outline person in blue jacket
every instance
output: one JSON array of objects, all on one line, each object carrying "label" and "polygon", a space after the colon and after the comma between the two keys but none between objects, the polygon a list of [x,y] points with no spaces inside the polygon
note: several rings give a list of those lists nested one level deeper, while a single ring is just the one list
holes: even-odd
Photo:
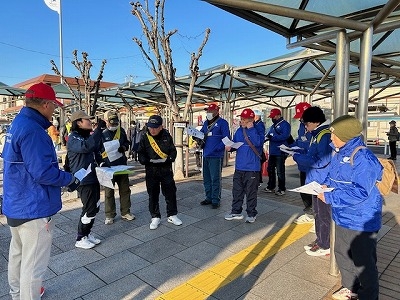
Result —
[{"label": "person in blue jacket", "polygon": [[74,174],[80,170],[91,168],[91,172],[82,180],[77,190],[83,206],[78,225],[78,231],[75,246],[84,249],[89,249],[100,243],[100,239],[94,237],[91,232],[96,214],[99,212],[100,204],[100,185],[96,175],[95,168],[101,163],[100,146],[101,148],[102,129],[106,128],[106,124],[104,120],[98,120],[97,127],[92,134],[92,120],[94,117],[87,115],[83,110],[78,110],[73,113],[70,118],[72,123],[71,130],[67,143],[67,158],[69,170]]},{"label": "person in blue jacket", "polygon": [[[330,140],[329,121],[327,121],[322,109],[316,106],[312,106],[304,111],[302,118],[307,131],[311,132],[312,138],[307,153],[303,154],[296,152],[293,156],[294,161],[305,170],[306,176],[305,183],[320,182],[327,176],[328,168],[332,154],[332,150],[330,146]],[[331,211],[330,206],[318,200],[316,196],[312,196],[312,200],[315,222],[316,240],[304,247],[308,255],[313,256],[322,256],[330,254],[330,238],[331,216]]]},{"label": "person in blue jacket", "polygon": [[[301,102],[295,105],[295,112],[294,119],[299,119],[299,123],[298,134],[296,139],[294,143],[288,146],[292,147],[296,146],[302,149],[300,153],[307,153],[312,136],[310,132],[306,128],[303,121],[302,116],[305,110],[312,106],[306,102]],[[300,193],[300,196],[304,205],[304,214],[298,217],[294,222],[297,224],[314,223],[314,219],[312,207],[312,197],[310,194]],[[306,179],[306,167],[298,164],[300,183],[301,186],[305,185]]]},{"label": "person in blue jacket", "polygon": [[61,196],[61,187],[67,186],[69,191],[75,190],[79,185],[79,181],[70,173],[60,170],[56,153],[51,139],[46,130],[52,125],[51,120],[56,108],[63,105],[56,98],[54,90],[48,85],[44,83],[33,84],[25,93],[25,105],[14,119],[6,134],[6,140],[2,155],[4,162],[3,193],[3,213],[6,217],[11,233],[8,267],[8,278],[12,299],[30,299],[39,300],[44,290],[42,286],[43,276],[46,271],[49,261],[54,230],[54,222],[52,218],[62,207]]},{"label": "person in blue jacket", "polygon": [[377,235],[382,223],[382,197],[376,185],[377,181],[381,180],[383,168],[376,156],[367,148],[361,138],[362,126],[359,120],[350,115],[344,115],[334,120],[330,125],[331,137],[331,146],[334,150],[327,177],[319,183],[334,189],[332,191],[319,194],[318,199],[332,207],[332,217],[335,223],[335,243],[334,248],[335,256],[341,275],[342,287],[332,295],[334,299],[345,299],[376,300],[379,296],[379,287],[378,272],[376,264],[377,260],[376,248],[377,244]]},{"label": "person in blue jacket", "polygon": [[[233,183],[232,194],[233,196],[231,212],[225,216],[225,220],[243,220],[242,209],[244,198],[246,196],[246,211],[247,213],[246,222],[251,223],[255,222],[257,213],[257,194],[259,183],[259,172],[261,167],[260,162],[261,153],[259,149],[264,140],[264,134],[261,134],[254,125],[254,112],[250,109],[247,108],[242,111],[241,115],[240,126],[235,133],[233,138],[233,142],[240,142],[244,143],[236,150],[235,170],[233,178]],[[231,147],[227,146],[226,150],[231,151]]]},{"label": "person in blue jacket", "polygon": [[200,202],[201,205],[212,205],[212,208],[217,208],[220,206],[221,196],[222,166],[225,153],[225,146],[221,139],[226,137],[230,138],[230,132],[228,122],[219,116],[219,107],[215,104],[210,104],[207,109],[207,120],[205,121],[201,130],[205,134],[204,141],[205,141],[203,151],[203,179],[206,199]]},{"label": "person in blue jacket", "polygon": [[[285,161],[287,157],[285,153],[280,150],[279,146],[282,145],[288,146],[288,139],[291,134],[291,125],[287,121],[283,119],[281,111],[275,108],[270,111],[269,117],[272,120],[273,124],[268,131],[266,138],[269,142],[269,154],[268,167],[267,169],[269,178],[267,186],[263,191],[270,193],[274,193],[277,195],[281,196],[285,195],[286,188],[285,167]],[[276,175],[278,178],[278,190],[275,191],[276,185]]]}]

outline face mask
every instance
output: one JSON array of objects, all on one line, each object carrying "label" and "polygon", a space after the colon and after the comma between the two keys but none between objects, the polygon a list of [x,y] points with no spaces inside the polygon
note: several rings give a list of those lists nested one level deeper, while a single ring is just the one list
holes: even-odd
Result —
[{"label": "face mask", "polygon": [[115,126],[110,127],[108,129],[111,131],[116,131],[118,127],[118,126],[113,127]]},{"label": "face mask", "polygon": [[214,115],[213,117],[213,113],[207,113],[206,118],[208,119],[206,120],[210,120],[209,121],[213,119]]}]

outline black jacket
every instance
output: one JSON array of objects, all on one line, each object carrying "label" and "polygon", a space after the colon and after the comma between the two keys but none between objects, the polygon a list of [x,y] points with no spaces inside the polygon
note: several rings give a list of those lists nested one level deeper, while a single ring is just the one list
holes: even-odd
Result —
[{"label": "black jacket", "polygon": [[76,131],[71,132],[68,139],[67,144],[67,156],[70,172],[75,173],[82,168],[87,169],[90,164],[92,164],[91,166],[92,172],[90,173],[82,180],[81,185],[85,185],[92,184],[98,182],[95,170],[95,168],[101,160],[100,152],[101,136],[101,130],[94,130],[94,133],[87,137],[86,138],[82,136]]},{"label": "black jacket", "polygon": [[[107,157],[103,158],[104,166],[112,166],[123,165],[127,165],[127,158],[125,154],[125,152],[123,152],[121,157],[114,161],[110,162],[108,158]],[[120,129],[120,135],[119,142],[120,146],[124,147],[126,152],[129,148],[130,143],[127,137],[127,135],[125,131],[121,126]],[[112,141],[117,131],[111,131],[107,129],[106,128],[103,132],[102,137],[102,143],[110,141]],[[101,153],[105,152],[104,146],[102,146]]]},{"label": "black jacket", "polygon": [[162,152],[168,155],[167,160],[163,163],[151,163],[149,159],[159,159],[161,158],[154,150],[150,144],[149,140],[147,136],[148,132],[144,134],[140,141],[138,152],[138,158],[140,163],[147,166],[170,167],[175,160],[177,155],[177,151],[172,138],[168,131],[164,129],[156,136],[153,136],[154,139]]}]

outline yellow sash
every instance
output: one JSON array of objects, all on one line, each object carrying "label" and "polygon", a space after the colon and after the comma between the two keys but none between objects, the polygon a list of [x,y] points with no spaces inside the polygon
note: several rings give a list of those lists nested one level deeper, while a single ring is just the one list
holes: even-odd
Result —
[{"label": "yellow sash", "polygon": [[[114,137],[113,140],[119,140],[121,131],[120,127],[119,125],[117,129]],[[105,150],[101,155],[103,159],[107,157],[108,157],[107,153]]]},{"label": "yellow sash", "polygon": [[146,134],[147,136],[150,144],[153,149],[157,154],[158,155],[163,159],[168,157],[168,155],[162,152],[158,145],[152,136],[147,133]]}]

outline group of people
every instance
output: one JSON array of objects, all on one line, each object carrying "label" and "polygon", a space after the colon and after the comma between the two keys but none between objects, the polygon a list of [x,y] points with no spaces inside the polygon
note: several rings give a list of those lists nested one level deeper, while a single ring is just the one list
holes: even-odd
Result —
[{"label": "group of people", "polygon": [[[314,196],[301,195],[304,205],[304,215],[297,218],[296,223],[315,222],[316,239],[304,247],[308,255],[314,256],[327,255],[330,250],[330,223],[332,218],[335,223],[335,253],[342,278],[342,287],[333,295],[333,299],[349,299],[354,296],[363,299],[377,299],[379,291],[378,276],[376,265],[376,235],[381,226],[382,198],[375,184],[382,176],[382,167],[375,156],[365,145],[361,137],[362,125],[356,118],[346,115],[329,122],[320,108],[306,103],[298,103],[294,118],[300,120],[297,140],[291,138],[291,128],[279,109],[273,108],[269,114],[273,124],[267,131],[257,112],[247,108],[240,113],[240,126],[233,135],[234,147],[225,145],[223,138],[230,138],[229,123],[219,115],[219,106],[211,103],[207,108],[207,119],[200,130],[204,133],[203,148],[203,172],[205,199],[199,204],[218,209],[221,203],[221,180],[223,160],[226,151],[236,151],[235,168],[233,182],[231,212],[225,216],[225,220],[243,220],[243,205],[246,198],[247,223],[255,223],[257,215],[257,194],[260,182],[264,142],[269,140],[268,184],[264,192],[285,196],[285,161],[288,155],[280,149],[281,145],[299,148],[292,156],[299,168],[301,185],[316,181],[324,187],[333,189]],[[160,190],[164,196],[167,207],[167,221],[178,226],[183,223],[178,217],[175,181],[173,177],[172,163],[176,160],[177,151],[170,134],[163,126],[163,119],[156,114],[150,117],[139,140],[134,122],[128,135],[121,126],[117,112],[108,110],[93,128],[93,117],[80,110],[70,116],[70,133],[66,142],[67,154],[64,170],[60,170],[53,142],[46,131],[50,126],[54,110],[63,104],[56,99],[54,91],[49,85],[38,83],[29,88],[26,93],[26,105],[15,118],[7,133],[7,139],[2,155],[4,162],[4,193],[3,212],[6,216],[12,235],[9,254],[8,277],[12,299],[39,299],[43,292],[42,279],[49,261],[54,225],[52,217],[61,209],[61,188],[65,187],[70,191],[78,190],[82,205],[75,247],[89,249],[100,243],[100,239],[93,236],[91,230],[100,207],[100,185],[95,172],[96,166],[107,167],[127,164],[126,152],[130,150],[134,152],[139,162],[145,166],[145,178],[151,218],[150,230],[157,229],[161,222],[159,202]],[[127,173],[113,176],[113,182],[119,186],[121,218],[128,221],[134,220],[135,216],[129,211],[131,207],[129,181]],[[105,187],[105,224],[113,224],[116,213],[114,189]],[[72,174],[82,169],[92,169],[81,181]],[[118,155],[118,159],[109,159],[111,144]]]},{"label": "group of people", "polygon": [[[77,190],[82,203],[82,210],[79,219],[75,247],[89,250],[102,241],[92,235],[91,230],[100,207],[100,186],[95,170],[96,166],[105,167],[128,164],[126,154],[131,144],[124,129],[120,125],[118,114],[114,111],[107,111],[104,116],[104,120],[100,119],[94,124],[93,117],[80,110],[74,112],[70,117],[69,136],[64,140],[67,151],[64,170],[60,169],[55,147],[47,131],[51,125],[55,108],[64,106],[56,98],[53,88],[45,83],[39,83],[31,86],[25,94],[25,105],[14,119],[8,131],[4,149],[1,155],[4,161],[3,205],[2,209],[11,231],[8,268],[8,279],[10,287],[10,294],[13,299],[40,299],[44,291],[42,281],[49,262],[54,228],[53,216],[62,208],[61,193],[63,187],[71,192]],[[163,127],[161,116],[155,115],[149,118],[146,132],[140,140],[137,150],[138,160],[145,165],[147,190],[149,195],[149,210],[152,218],[149,229],[156,229],[160,223],[159,198],[160,187],[166,199],[168,222],[178,226],[183,223],[177,216],[176,190],[172,169],[172,163],[176,157],[176,149],[169,133]],[[129,179],[127,174],[113,175],[113,182],[119,187],[121,218],[128,221],[136,219],[131,210]],[[114,189],[105,187],[105,224],[112,224],[116,215]],[[74,175],[81,169],[90,170],[88,174],[80,180]],[[111,151],[119,154],[117,159],[108,159]]]},{"label": "group of people", "polygon": [[[207,108],[207,119],[201,130],[205,134],[204,149],[204,185],[206,197],[200,204],[218,208],[220,204],[222,159],[224,151],[236,151],[235,169],[233,179],[231,212],[224,217],[227,221],[244,219],[243,210],[244,199],[246,199],[247,224],[255,222],[257,214],[257,195],[260,179],[260,163],[262,159],[262,147],[265,141],[269,140],[268,185],[263,191],[281,196],[285,195],[285,161],[288,155],[279,148],[283,145],[296,149],[292,157],[299,167],[301,186],[314,181],[322,185],[324,192],[317,195],[300,194],[304,204],[304,214],[294,221],[299,224],[306,223],[315,223],[316,239],[303,247],[309,256],[321,256],[330,254],[331,220],[335,222],[335,240],[334,249],[342,280],[342,287],[332,294],[333,299],[378,299],[379,289],[376,249],[378,232],[381,226],[382,204],[382,197],[375,183],[382,179],[382,166],[376,156],[365,145],[361,136],[363,128],[359,120],[349,115],[342,116],[330,123],[321,108],[303,102],[296,105],[295,119],[299,119],[298,137],[294,140],[291,136],[290,124],[284,120],[279,109],[273,108],[269,114],[273,124],[265,134],[257,125],[255,112],[247,108],[240,113],[240,126],[233,135],[233,143],[244,143],[236,149],[223,144],[222,139],[229,136],[229,126],[219,115],[217,106],[213,104]],[[276,190],[276,175],[279,179]],[[389,133],[394,132],[393,124]]]},{"label": "group of people", "polygon": [[377,181],[382,179],[382,166],[376,156],[366,147],[361,136],[363,128],[361,122],[353,116],[345,115],[335,119],[332,123],[328,122],[321,108],[300,102],[296,107],[296,113],[295,117],[300,119],[300,123],[297,140],[291,146],[297,146],[303,149],[292,156],[299,168],[301,185],[315,181],[323,186],[324,192],[314,195],[301,195],[304,205],[304,214],[295,221],[297,224],[315,222],[316,239],[304,247],[308,255],[315,256],[329,255],[330,251],[331,219],[335,224],[335,236],[334,251],[337,263],[341,274],[342,286],[332,294],[333,299],[378,299],[379,293],[379,286],[378,273],[376,265],[377,259],[376,253],[377,233],[381,227],[382,205],[382,197],[376,185]]}]

